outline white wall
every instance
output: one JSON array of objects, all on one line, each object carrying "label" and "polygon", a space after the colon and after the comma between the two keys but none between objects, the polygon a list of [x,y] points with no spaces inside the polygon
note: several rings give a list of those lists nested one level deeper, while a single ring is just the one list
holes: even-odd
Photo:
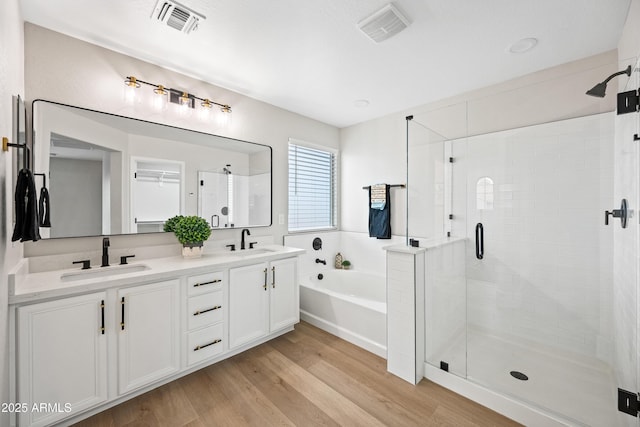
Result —
[{"label": "white wall", "polygon": [[[341,172],[340,216],[342,230],[366,232],[367,223],[367,193],[360,188],[373,183],[385,182],[392,184],[404,183],[406,179],[406,116],[413,115],[434,132],[448,139],[491,132],[610,111],[615,108],[615,97],[610,96],[603,99],[584,96],[584,92],[605,77],[618,70],[618,59],[616,50],[565,64],[472,92],[463,94],[434,103],[424,105],[345,128],[340,130],[341,160],[340,168]],[[405,195],[413,189],[392,191],[392,230],[394,234],[403,234],[406,227]]]},{"label": "white wall", "polygon": [[[283,214],[287,218],[287,144],[289,138],[296,138],[335,148],[339,146],[339,132],[337,128],[298,115],[247,97],[112,51],[30,24],[25,24],[25,87],[27,100],[42,99],[148,120],[268,145],[273,146],[273,217],[277,220],[272,227],[252,230],[252,235],[273,235],[279,242],[287,231],[286,224],[277,224],[278,215]],[[198,95],[231,105],[233,112],[231,123],[225,127],[221,127],[215,122],[203,123],[195,117],[184,118],[168,113],[161,115],[155,113],[146,103],[126,107],[123,99],[124,77],[133,75],[146,81],[162,83],[169,87],[182,88]],[[25,245],[25,256],[100,249],[99,238],[82,238],[78,239],[58,239]],[[150,245],[170,244],[176,242],[173,235],[154,234],[142,236],[117,236],[112,239],[112,247],[128,247],[133,248]],[[239,239],[240,230],[223,230],[212,233],[212,239]]]},{"label": "white wall", "polygon": [[[12,132],[12,120],[11,95],[19,95],[24,96],[24,68],[23,45],[24,41],[22,21],[17,0],[5,0],[0,3],[0,137],[5,136],[11,138]],[[22,255],[22,244],[11,244],[12,224],[11,201],[13,197],[12,178],[17,172],[12,167],[12,154],[0,152],[0,205],[2,210],[0,226],[0,402],[9,402],[8,334],[7,285],[8,281],[7,274]],[[0,413],[0,425],[9,425],[8,413]]]}]

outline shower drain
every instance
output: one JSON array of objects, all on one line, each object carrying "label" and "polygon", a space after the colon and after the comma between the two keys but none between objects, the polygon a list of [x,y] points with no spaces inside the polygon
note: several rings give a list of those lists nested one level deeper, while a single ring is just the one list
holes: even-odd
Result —
[{"label": "shower drain", "polygon": [[528,380],[528,376],[518,371],[512,371],[511,370],[510,375],[519,380],[525,381]]}]

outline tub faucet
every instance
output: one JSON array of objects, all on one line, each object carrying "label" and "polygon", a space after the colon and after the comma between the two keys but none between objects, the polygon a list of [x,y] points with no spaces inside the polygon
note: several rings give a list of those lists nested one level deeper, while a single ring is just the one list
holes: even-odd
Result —
[{"label": "tub faucet", "polygon": [[245,228],[245,229],[242,230],[241,237],[241,248],[239,249],[244,250],[245,248],[245,233],[246,231],[246,235],[251,235],[250,230]]},{"label": "tub faucet", "polygon": [[315,262],[318,263],[322,263],[320,264],[326,265],[326,260],[322,260],[318,258],[316,258]]},{"label": "tub faucet", "polygon": [[104,237],[102,243],[102,263],[101,267],[108,267],[109,265],[109,258],[108,249],[110,245],[109,237]]}]

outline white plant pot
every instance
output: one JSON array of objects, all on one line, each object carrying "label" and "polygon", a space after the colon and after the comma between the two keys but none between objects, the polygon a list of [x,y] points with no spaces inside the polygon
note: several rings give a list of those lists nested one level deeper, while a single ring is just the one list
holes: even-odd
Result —
[{"label": "white plant pot", "polygon": [[182,254],[183,258],[199,258],[202,256],[203,248],[202,244],[198,245],[200,246],[195,245],[191,246],[184,245],[182,249]]}]

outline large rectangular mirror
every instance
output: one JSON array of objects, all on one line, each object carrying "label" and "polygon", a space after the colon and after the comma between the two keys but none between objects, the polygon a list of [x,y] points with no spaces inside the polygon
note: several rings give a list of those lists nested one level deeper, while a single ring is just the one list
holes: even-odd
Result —
[{"label": "large rectangular mirror", "polygon": [[271,225],[271,147],[258,144],[41,100],[33,101],[34,171],[45,174],[46,180],[36,180],[37,189],[46,185],[48,189],[51,227],[39,229],[43,238],[52,238],[160,232],[167,218],[176,215],[198,215],[210,221],[212,229],[265,226]]}]

